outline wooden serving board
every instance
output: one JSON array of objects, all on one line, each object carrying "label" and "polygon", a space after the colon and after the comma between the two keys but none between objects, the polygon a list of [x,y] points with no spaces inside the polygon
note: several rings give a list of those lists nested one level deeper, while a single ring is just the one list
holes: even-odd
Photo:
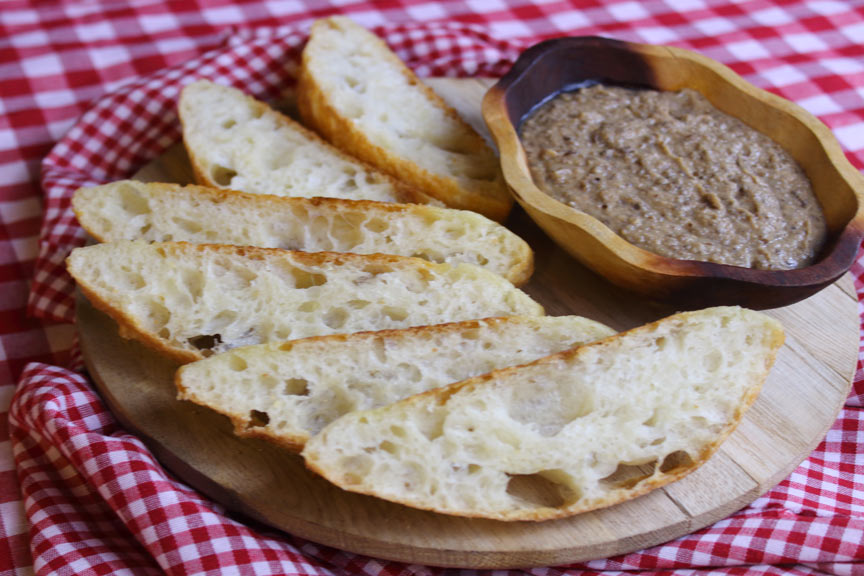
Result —
[{"label": "wooden serving board", "polygon": [[[77,309],[80,338],[87,366],[107,404],[125,426],[139,435],[164,465],[185,482],[242,515],[312,541],[375,557],[430,565],[475,568],[523,567],[569,563],[624,553],[670,540],[726,517],[755,499],[789,474],[821,441],[847,397],[857,358],[859,339],[857,301],[849,276],[799,304],[768,312],[782,322],[788,336],[761,394],[736,430],[704,466],[676,483],[620,505],[556,521],[509,523],[438,515],[339,490],[305,469],[301,458],[262,441],[235,438],[227,418],[190,403],[176,400],[172,377],[177,366],[135,342],[121,339],[113,322],[80,298]],[[536,252],[536,272],[525,290],[545,306],[549,315],[580,314],[622,330],[674,313],[674,308],[652,303],[613,287],[577,263],[549,241],[518,208],[506,224],[528,241]],[[491,81],[439,79],[432,85],[477,127],[483,129],[478,103]],[[179,144],[138,174],[139,180],[191,182],[190,167]]]}]

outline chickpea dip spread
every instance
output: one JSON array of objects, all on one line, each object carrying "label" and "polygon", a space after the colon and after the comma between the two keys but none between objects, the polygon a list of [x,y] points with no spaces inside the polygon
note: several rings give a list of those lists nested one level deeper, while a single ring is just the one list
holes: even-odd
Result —
[{"label": "chickpea dip spread", "polygon": [[786,151],[766,136],[714,108],[700,93],[694,91],[666,92],[601,85],[597,84],[557,95],[529,115],[521,125],[521,137],[535,184],[548,195],[596,218],[632,244],[666,257],[713,262],[760,269],[791,269],[810,265],[825,240],[826,228],[824,216],[804,171]]}]

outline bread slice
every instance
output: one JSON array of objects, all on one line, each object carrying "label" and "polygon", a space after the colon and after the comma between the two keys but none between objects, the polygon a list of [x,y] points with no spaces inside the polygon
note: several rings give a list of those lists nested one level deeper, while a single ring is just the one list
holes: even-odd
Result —
[{"label": "bread slice", "polygon": [[98,241],[142,239],[154,241],[180,241],[274,247],[314,252],[319,251],[350,252],[365,254],[381,253],[420,257],[434,262],[475,264],[501,275],[517,285],[526,282],[533,271],[533,254],[528,244],[504,227],[472,212],[428,206],[325,198],[283,198],[202,187],[159,183],[145,183],[128,180],[76,191],[72,200],[73,209],[83,227]]},{"label": "bread slice", "polygon": [[428,202],[428,198],[381,172],[338,150],[295,121],[236,89],[204,81],[188,84],[181,92],[178,109],[183,129],[183,138],[198,184],[240,190],[250,193],[297,197],[332,197],[390,202]]},{"label": "bread slice", "polygon": [[580,317],[519,317],[515,316],[394,330],[327,336],[238,348],[182,367],[175,376],[179,397],[206,406],[231,418],[237,435],[261,437],[298,451],[312,435],[344,413],[387,405],[412,395],[498,369],[523,363],[611,335],[615,331],[599,323]]},{"label": "bread slice", "polygon": [[477,211],[499,222],[506,217],[512,205],[512,199],[504,184],[495,154],[482,138],[432,90],[421,82],[377,36],[344,17],[333,17],[314,22],[303,54],[297,90],[297,103],[303,121],[339,147],[452,207]]},{"label": "bread slice", "polygon": [[496,316],[544,314],[542,307],[500,276],[471,265],[433,264],[420,259],[395,256],[301,252],[237,246],[125,241],[73,249],[66,266],[84,295],[98,308],[116,320],[123,336],[135,338],[181,361],[192,361],[239,346],[319,335],[406,327]]},{"label": "bread slice", "polygon": [[680,478],[704,463],[736,425],[758,394],[784,338],[780,323],[762,314],[731,306],[679,314],[610,338],[547,357],[527,365],[507,368],[408,398],[383,408],[348,413],[308,441],[303,453],[309,467],[341,487],[415,507],[455,515],[506,520],[541,520],[562,517],[622,502]]}]

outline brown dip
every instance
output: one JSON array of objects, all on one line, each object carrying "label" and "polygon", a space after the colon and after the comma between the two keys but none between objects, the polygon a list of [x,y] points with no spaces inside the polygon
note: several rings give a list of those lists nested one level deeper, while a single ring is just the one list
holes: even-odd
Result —
[{"label": "brown dip", "polygon": [[716,109],[696,91],[664,92],[597,85],[558,95],[527,118],[520,130],[534,181],[546,194],[593,216],[634,245],[665,256],[764,269],[788,269],[809,265],[822,244],[826,233],[824,217],[809,182],[799,165],[776,142]]}]

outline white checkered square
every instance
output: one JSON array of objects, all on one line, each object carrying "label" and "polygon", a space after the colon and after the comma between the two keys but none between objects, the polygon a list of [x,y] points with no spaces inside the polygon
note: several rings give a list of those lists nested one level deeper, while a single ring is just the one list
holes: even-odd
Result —
[{"label": "white checkered square", "polygon": [[105,69],[112,66],[128,62],[130,58],[129,52],[124,48],[120,49],[113,47],[98,47],[89,49],[87,53],[96,69]]},{"label": "white checkered square", "polygon": [[243,21],[243,13],[241,9],[235,6],[228,5],[226,6],[211,8],[203,8],[202,14],[207,23],[219,25],[238,23]]},{"label": "white checkered square", "polygon": [[744,61],[749,61],[766,58],[770,56],[770,54],[764,45],[754,40],[747,40],[728,44],[726,48],[738,59]]},{"label": "white checkered square", "polygon": [[493,12],[505,10],[508,8],[507,2],[503,0],[467,0],[465,3],[468,8],[473,12],[481,14],[487,14]]},{"label": "white checkered square", "polygon": [[116,38],[116,28],[106,21],[98,21],[96,22],[83,22],[75,24],[75,30],[78,36],[82,38],[86,38],[92,41],[101,41],[110,40]]},{"label": "white checkered square", "polygon": [[843,110],[832,97],[824,94],[814,96],[796,102],[811,113],[817,116],[839,113]]},{"label": "white checkered square", "polygon": [[757,11],[751,14],[750,17],[758,23],[764,26],[771,26],[771,27],[784,25],[795,21],[792,15],[778,7],[773,7]]},{"label": "white checkered square", "polygon": [[568,10],[553,15],[549,18],[555,27],[563,31],[570,31],[590,25],[590,20],[582,11],[576,10]]},{"label": "white checkered square", "polygon": [[789,34],[784,38],[785,42],[797,53],[802,54],[825,50],[829,47],[824,41],[814,34],[810,33]]},{"label": "white checkered square", "polygon": [[607,6],[608,12],[618,21],[632,21],[646,18],[651,14],[638,2],[627,2],[611,4]]},{"label": "white checkered square", "polygon": [[859,22],[846,26],[840,26],[839,31],[851,41],[855,43],[861,43],[864,38],[864,22]]},{"label": "white checkered square", "polygon": [[8,537],[14,535],[26,534],[29,528],[23,508],[23,503],[19,501],[0,503],[0,523],[2,523],[2,529],[0,533]]},{"label": "white checkered square", "polygon": [[706,36],[713,36],[728,33],[736,30],[736,24],[727,18],[717,17],[709,19],[701,20],[693,23],[693,26]]},{"label": "white checkered square", "polygon": [[816,0],[807,3],[807,8],[818,14],[826,16],[848,11],[850,2],[846,2],[837,0]]},{"label": "white checkered square", "polygon": [[25,58],[20,62],[26,76],[33,78],[53,76],[63,73],[64,67],[58,55],[54,53],[46,54]]},{"label": "white checkered square", "polygon": [[164,12],[153,14],[143,14],[137,18],[137,22],[141,26],[142,30],[150,34],[154,34],[168,30],[174,30],[178,28],[178,20],[174,14]]}]

